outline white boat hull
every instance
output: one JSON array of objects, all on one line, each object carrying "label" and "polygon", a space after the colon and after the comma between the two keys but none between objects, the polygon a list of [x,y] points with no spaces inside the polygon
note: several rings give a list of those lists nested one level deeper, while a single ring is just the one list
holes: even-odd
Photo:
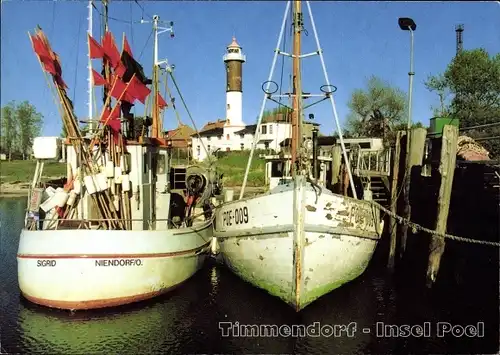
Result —
[{"label": "white boat hull", "polygon": [[223,262],[234,272],[246,281],[280,298],[299,311],[321,296],[356,278],[363,273],[372,257],[383,226],[379,218],[379,211],[365,201],[361,201],[334,194],[325,190],[318,196],[311,186],[299,178],[294,193],[294,187],[280,187],[268,194],[231,202],[223,205],[217,210],[215,232]]},{"label": "white boat hull", "polygon": [[190,228],[161,231],[80,230],[22,230],[17,257],[19,286],[23,296],[32,302],[45,306],[64,309],[91,309],[117,306],[152,298],[167,292],[188,279],[200,269],[209,251],[213,232],[212,221]]}]

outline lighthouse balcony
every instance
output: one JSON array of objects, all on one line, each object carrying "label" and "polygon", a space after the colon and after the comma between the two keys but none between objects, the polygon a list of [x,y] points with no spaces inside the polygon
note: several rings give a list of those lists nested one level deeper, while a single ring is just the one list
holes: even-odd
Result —
[{"label": "lighthouse balcony", "polygon": [[245,62],[246,60],[246,56],[240,52],[241,53],[227,53],[223,56],[223,60],[226,61],[238,61]]}]

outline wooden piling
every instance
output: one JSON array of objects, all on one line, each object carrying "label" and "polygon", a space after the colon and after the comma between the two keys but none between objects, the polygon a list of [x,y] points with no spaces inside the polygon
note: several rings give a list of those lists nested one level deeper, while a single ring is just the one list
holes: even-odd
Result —
[{"label": "wooden piling", "polygon": [[[424,154],[427,131],[425,128],[415,128],[411,130],[410,138],[409,136],[406,143],[410,145],[410,149],[406,149],[410,156],[407,157],[406,176],[404,182],[404,187],[403,191],[404,201],[403,217],[407,219],[411,219],[410,190],[412,168],[415,166],[422,166]],[[400,253],[400,257],[401,259],[406,249],[406,245],[408,229],[408,225],[403,225],[401,228]]]},{"label": "wooden piling", "polygon": [[[398,195],[399,197],[398,188],[398,183],[399,171],[401,152],[401,139],[406,135],[406,131],[398,131],[397,133],[392,163],[392,178],[390,187],[391,197],[391,202],[390,209],[393,214],[396,214],[397,209]],[[396,249],[397,235],[397,221],[391,217],[390,220],[390,247],[387,267],[391,270],[394,269]]]},{"label": "wooden piling", "polygon": [[340,180],[340,171],[342,161],[341,148],[342,147],[335,145],[332,149],[332,185],[336,185]]},{"label": "wooden piling", "polygon": [[[458,135],[458,129],[456,126],[446,125],[443,130],[441,153],[439,167],[439,173],[441,177],[440,187],[438,197],[438,206],[436,224],[435,228],[436,232],[442,234],[446,233],[447,222],[449,211],[452,188],[453,181],[456,163],[456,158]],[[434,235],[431,240],[429,251],[429,255],[427,273],[427,286],[430,288],[435,281],[439,270],[441,258],[445,248],[445,242],[444,238]]]}]

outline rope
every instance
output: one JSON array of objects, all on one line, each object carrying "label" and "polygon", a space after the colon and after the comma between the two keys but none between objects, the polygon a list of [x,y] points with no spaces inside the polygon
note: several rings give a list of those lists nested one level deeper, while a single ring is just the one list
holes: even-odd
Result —
[{"label": "rope", "polygon": [[173,75],[172,71],[168,71],[172,79],[172,81],[178,93],[181,100],[193,126],[196,131],[198,137],[207,157],[209,157],[209,153],[206,148],[205,145],[202,140],[198,129],[194,121],[181,92]]},{"label": "rope", "polygon": [[415,233],[419,231],[443,238],[447,238],[453,240],[470,243],[500,247],[500,242],[486,241],[457,236],[445,233],[439,233],[434,230],[424,227],[392,212],[378,203],[374,201],[367,201],[375,207],[383,211],[390,216],[395,219],[398,223],[403,225],[407,225],[412,228],[412,232]]}]

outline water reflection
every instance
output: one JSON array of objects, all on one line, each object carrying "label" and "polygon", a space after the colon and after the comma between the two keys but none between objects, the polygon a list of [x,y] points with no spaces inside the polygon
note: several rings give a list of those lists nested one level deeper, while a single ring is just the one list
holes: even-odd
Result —
[{"label": "water reflection", "polygon": [[[10,353],[90,354],[94,353],[173,354],[196,353],[283,353],[324,354],[491,353],[498,342],[498,325],[495,321],[494,297],[480,297],[494,293],[487,288],[479,288],[466,295],[457,294],[438,296],[412,286],[412,278],[403,284],[395,285],[384,269],[370,269],[358,279],[317,300],[298,314],[280,300],[245,283],[226,269],[209,264],[181,287],[163,297],[119,308],[71,313],[37,306],[21,299],[18,292],[16,254],[26,198],[0,201],[0,268],[0,297],[2,340],[3,350]],[[375,327],[377,322],[388,324],[421,324],[425,322],[449,321],[456,324],[477,322],[479,319],[485,321],[485,338],[475,339],[377,337]],[[353,336],[287,337],[224,337],[219,322],[237,322],[241,325],[298,325],[311,326],[316,322],[324,326],[357,324]]]}]

